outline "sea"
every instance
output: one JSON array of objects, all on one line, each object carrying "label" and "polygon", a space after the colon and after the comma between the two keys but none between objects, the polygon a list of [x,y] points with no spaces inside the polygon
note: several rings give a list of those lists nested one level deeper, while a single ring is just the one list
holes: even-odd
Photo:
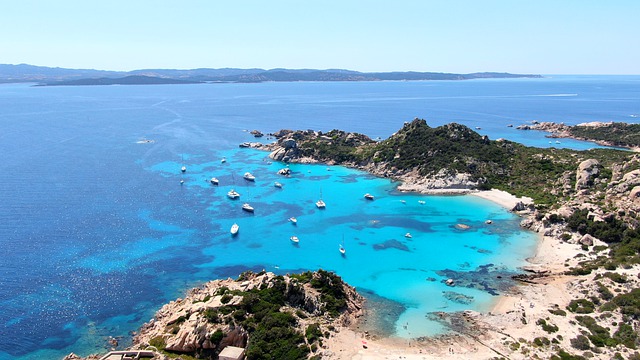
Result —
[{"label": "sea", "polygon": [[[428,314],[470,309],[488,311],[505,287],[504,280],[534,254],[537,236],[520,228],[518,217],[496,204],[473,196],[433,196],[398,192],[396,182],[342,166],[290,164],[291,177],[282,177],[276,173],[287,165],[269,160],[267,152],[237,147],[243,141],[274,141],[268,137],[256,139],[248,132],[255,129],[267,134],[282,129],[344,130],[363,133],[374,139],[388,138],[408,121],[423,117],[431,127],[456,121],[494,139],[503,138],[538,147],[594,148],[596,144],[566,139],[550,141],[543,132],[515,130],[516,126],[540,120],[575,124],[594,121],[638,123],[640,114],[640,76],[548,76],[538,79],[492,79],[461,81],[343,82],[294,82],[286,83],[47,87],[24,84],[0,84],[0,360],[59,359],[72,352],[82,355],[107,352],[109,337],[117,338],[121,347],[130,344],[131,335],[165,303],[185,295],[187,290],[213,279],[234,278],[244,271],[270,271],[281,274],[320,269],[333,271],[368,297],[385,319],[376,326],[383,334],[405,338],[434,335],[447,331]],[[244,201],[256,208],[254,214],[241,211]],[[242,195],[234,201],[225,195],[233,188]],[[449,277],[461,281],[453,288],[444,283]],[[327,203],[324,210],[313,205],[321,197]],[[247,171],[257,177],[253,183],[242,178]],[[234,222],[241,228],[235,237],[229,233]],[[211,177],[219,178],[219,186],[210,184]],[[363,198],[365,192],[374,195],[374,201]],[[292,235],[301,239],[297,245],[289,240]],[[297,226],[287,220],[296,216]]]}]

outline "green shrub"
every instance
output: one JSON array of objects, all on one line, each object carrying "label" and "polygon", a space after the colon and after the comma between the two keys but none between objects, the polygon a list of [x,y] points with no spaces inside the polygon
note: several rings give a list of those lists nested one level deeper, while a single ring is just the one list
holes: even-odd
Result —
[{"label": "green shrub", "polygon": [[549,339],[545,337],[536,337],[533,342],[535,346],[542,347],[550,345],[551,343]]},{"label": "green shrub", "polygon": [[600,282],[596,282],[597,290],[603,300],[609,301],[610,300],[614,297],[613,293],[605,286],[601,283]]},{"label": "green shrub", "polygon": [[559,328],[555,325],[553,324],[549,324],[543,319],[538,319],[536,323],[536,324],[541,326],[543,330],[547,332],[548,333],[552,333],[557,332]]},{"label": "green shrub", "polygon": [[570,340],[571,346],[576,349],[579,350],[589,350],[591,346],[589,339],[585,336],[583,335],[579,335],[575,338]]},{"label": "green shrub", "polygon": [[223,331],[221,329],[217,329],[210,337],[209,340],[214,344],[217,346],[220,342],[223,339],[224,335]]},{"label": "green shrub", "polygon": [[638,342],[638,334],[634,330],[632,326],[626,323],[620,323],[618,330],[614,334],[614,338],[618,343],[622,344],[628,348],[632,349],[636,349]]},{"label": "green shrub", "polygon": [[308,343],[311,344],[318,340],[322,338],[323,335],[321,330],[319,324],[315,323],[308,325],[305,332],[305,336],[306,338]]},{"label": "green shrub", "polygon": [[567,307],[568,310],[574,313],[578,313],[583,314],[592,313],[594,310],[594,304],[590,301],[586,299],[579,299],[575,300],[572,300]]},{"label": "green shrub", "polygon": [[640,319],[640,288],[636,288],[627,293],[617,295],[610,301],[620,308],[621,313],[625,315],[629,316],[634,319]]},{"label": "green shrub", "polygon": [[552,314],[559,316],[566,316],[566,311],[565,311],[561,309],[549,309],[548,311]]},{"label": "green shrub", "polygon": [[222,304],[226,304],[230,302],[233,298],[233,295],[228,294],[224,294],[221,298],[220,300]]},{"label": "green shrub", "polygon": [[618,283],[622,284],[627,282],[627,280],[626,276],[618,273],[608,272],[607,272],[602,275],[608,278],[617,283]]},{"label": "green shrub", "polygon": [[166,345],[164,337],[160,336],[157,336],[149,340],[149,345],[150,345],[161,351],[165,349]]}]

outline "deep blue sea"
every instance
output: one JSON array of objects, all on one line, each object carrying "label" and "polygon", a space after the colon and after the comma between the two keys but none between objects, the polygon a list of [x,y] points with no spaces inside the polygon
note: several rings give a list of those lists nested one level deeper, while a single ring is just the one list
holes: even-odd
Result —
[{"label": "deep blue sea", "polygon": [[[124,86],[36,87],[26,84],[0,84],[0,359],[58,359],[73,351],[82,355],[105,351],[108,336],[121,338],[121,344],[164,303],[183,295],[186,290],[211,279],[233,277],[246,270],[265,270],[283,273],[322,268],[334,271],[365,293],[377,295],[405,309],[386,331],[404,337],[435,334],[442,330],[424,316],[429,312],[489,308],[497,296],[487,291],[444,285],[441,270],[448,269],[467,273],[489,263],[511,272],[533,253],[537,237],[518,228],[519,218],[490,202],[470,196],[426,196],[396,192],[394,182],[337,166],[292,164],[293,176],[284,179],[275,173],[285,164],[269,162],[264,152],[238,148],[238,143],[255,140],[246,130],[276,131],[282,128],[355,131],[385,139],[415,117],[424,118],[432,127],[451,122],[463,123],[494,139],[505,138],[534,146],[560,146],[586,150],[595,144],[562,139],[551,145],[543,133],[508,128],[534,120],[576,123],[595,121],[640,122],[640,76],[560,76],[535,79],[411,82],[345,82]],[[444,295],[451,290],[473,298],[470,304],[459,304]],[[241,211],[241,204],[247,200],[256,208],[254,215]],[[232,187],[242,194],[240,200],[230,200],[225,195]],[[240,225],[239,235],[233,238],[228,231],[234,222]],[[321,195],[328,206],[320,211],[313,204]],[[241,178],[247,170],[257,176],[254,184]],[[337,250],[342,241],[348,253],[343,258]],[[215,175],[221,182],[217,187],[206,181]],[[372,202],[362,198],[366,191],[377,197]],[[301,238],[297,247],[289,239],[293,234]],[[296,227],[286,220],[293,215],[299,219]],[[455,228],[458,223],[470,225],[468,231]],[[281,190],[273,186],[275,180],[283,184]]]}]

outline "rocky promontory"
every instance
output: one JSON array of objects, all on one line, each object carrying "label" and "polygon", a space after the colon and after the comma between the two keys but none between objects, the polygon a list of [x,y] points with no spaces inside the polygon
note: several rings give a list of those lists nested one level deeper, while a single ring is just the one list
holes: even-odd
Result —
[{"label": "rocky promontory", "polygon": [[265,272],[258,273],[246,272],[237,279],[215,280],[191,290],[185,298],[175,300],[163,306],[156,314],[152,320],[144,325],[134,339],[134,348],[154,347],[160,352],[167,354],[182,354],[203,358],[215,358],[226,346],[244,347],[249,358],[300,358],[310,354],[323,354],[323,340],[331,336],[338,326],[348,326],[362,315],[364,299],[333,273],[320,270],[296,275],[281,276]]},{"label": "rocky promontory", "polygon": [[548,138],[569,138],[586,141],[591,141],[604,146],[608,146],[623,147],[632,149],[636,149],[640,148],[640,124],[633,124],[609,122],[591,122],[570,126],[563,123],[547,122],[539,122],[535,121],[530,124],[525,124],[515,127],[519,130],[535,130],[544,131],[549,133]]}]

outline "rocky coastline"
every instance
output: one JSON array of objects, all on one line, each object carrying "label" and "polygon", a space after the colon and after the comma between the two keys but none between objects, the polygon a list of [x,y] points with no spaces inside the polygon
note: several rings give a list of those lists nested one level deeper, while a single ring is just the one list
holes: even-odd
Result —
[{"label": "rocky coastline", "polygon": [[[278,140],[273,144],[253,146],[270,152],[270,158],[278,161],[333,164],[338,163],[402,182],[397,188],[402,191],[415,191],[432,194],[463,194],[470,193],[498,202],[523,218],[520,226],[540,234],[540,242],[536,255],[529,259],[530,265],[523,268],[523,274],[515,277],[521,283],[512,294],[505,294],[492,312],[485,314],[470,312],[451,314],[431,314],[456,334],[437,338],[415,339],[413,346],[408,347],[388,339],[380,341],[377,355],[409,354],[418,358],[440,358],[446,356],[442,349],[447,346],[451,352],[455,348],[470,358],[491,358],[495,356],[512,359],[545,358],[581,352],[585,357],[612,358],[640,358],[635,349],[640,343],[636,335],[626,342],[622,338],[625,331],[638,331],[640,324],[637,317],[630,317],[622,311],[613,311],[608,307],[615,295],[603,294],[633,294],[640,286],[640,266],[634,261],[617,266],[610,265],[598,266],[592,264],[604,261],[611,251],[611,244],[579,229],[571,229],[568,223],[574,214],[583,212],[591,223],[608,223],[614,219],[630,229],[638,229],[640,209],[640,155],[630,155],[625,161],[606,165],[595,159],[590,158],[578,162],[572,172],[564,172],[562,188],[556,190],[566,196],[559,202],[539,208],[528,198],[517,198],[501,191],[477,191],[478,184],[467,174],[453,174],[446,170],[425,178],[417,170],[403,171],[390,170],[388,163],[340,161],[307,155],[299,148],[297,140],[319,139],[331,143],[336,137],[323,137],[322,133],[307,131],[302,133],[285,131],[274,134]],[[535,128],[554,132],[556,137],[571,137],[565,125],[545,123]],[[360,349],[352,350],[352,358],[373,352]],[[575,310],[575,303],[592,304],[589,310]],[[366,146],[371,143],[366,139],[360,139],[358,146]],[[604,328],[605,340],[600,339],[598,331]],[[339,135],[344,138],[354,138],[347,133]]]},{"label": "rocky coastline", "polygon": [[[299,331],[316,322],[323,333],[328,334],[312,353],[320,358],[335,359],[384,359],[398,356],[409,359],[436,359],[452,357],[483,359],[503,358],[512,359],[548,358],[568,359],[603,358],[640,359],[638,331],[640,327],[640,266],[635,253],[627,254],[619,248],[624,244],[610,238],[616,226],[632,236],[640,224],[640,155],[631,153],[611,162],[580,156],[558,176],[561,180],[554,189],[560,200],[552,204],[539,204],[526,197],[516,197],[502,190],[480,191],[478,179],[467,173],[444,170],[426,176],[416,169],[400,169],[385,161],[369,161],[376,154],[366,153],[378,143],[365,136],[335,130],[329,133],[284,130],[273,134],[277,141],[269,144],[248,143],[243,146],[268,151],[270,159],[285,162],[341,164],[402,182],[398,190],[437,194],[471,194],[495,201],[522,217],[521,226],[540,235],[538,248],[521,275],[514,277],[521,284],[500,297],[492,311],[484,314],[468,311],[457,313],[433,313],[428,315],[451,330],[451,334],[434,338],[417,338],[409,341],[389,338],[373,338],[353,326],[362,315],[362,298],[345,284],[349,298],[346,309],[337,318],[309,311],[318,308],[317,292],[305,293],[301,308],[305,315],[296,317]],[[187,297],[165,305],[135,338],[135,348],[158,344],[158,337],[162,337],[164,349],[181,353],[190,351],[215,353],[222,343],[213,344],[210,335],[223,328],[225,343],[247,346],[247,333],[225,325],[215,328],[199,315],[208,308],[219,309],[226,294],[260,288],[276,275],[265,273],[241,280],[216,280],[191,291]],[[329,150],[341,146],[357,148],[356,155],[344,157]],[[225,300],[231,307],[242,303],[237,294]],[[290,285],[294,280],[288,277],[283,281]],[[231,293],[219,294],[223,287]],[[316,149],[330,149],[322,153]]]},{"label": "rocky coastline", "polygon": [[[609,122],[595,122],[583,123],[572,126],[563,123],[549,122],[544,122],[532,121],[531,124],[523,124],[516,127],[517,130],[532,130],[543,131],[549,133],[548,138],[566,138],[584,141],[590,141],[602,146],[626,148],[636,152],[640,151],[640,145],[634,142],[623,141],[622,136],[626,128],[633,126],[628,124]],[[617,132],[621,134],[611,139],[604,139],[593,136],[586,136],[585,133],[596,133],[603,130],[608,131]]]}]

